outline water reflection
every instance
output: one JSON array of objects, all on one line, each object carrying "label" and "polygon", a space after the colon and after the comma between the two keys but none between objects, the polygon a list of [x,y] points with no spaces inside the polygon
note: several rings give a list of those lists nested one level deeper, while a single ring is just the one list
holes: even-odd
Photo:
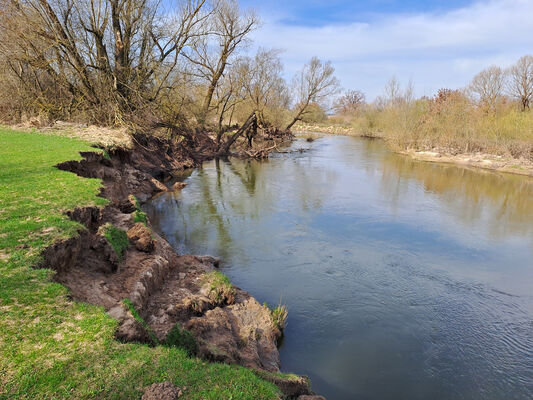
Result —
[{"label": "water reflection", "polygon": [[436,195],[449,208],[453,210],[451,214],[458,222],[472,226],[481,223],[486,223],[489,233],[498,239],[511,234],[528,235],[533,235],[533,226],[530,219],[533,214],[533,179],[515,175],[497,173],[444,164],[438,164],[414,161],[407,157],[391,153],[387,153],[382,160],[382,188],[384,195],[390,198],[394,203],[398,204],[408,188],[405,181],[415,179],[423,185],[425,191]]},{"label": "water reflection", "polygon": [[[259,299],[275,305],[280,299],[289,306],[289,319],[281,357],[285,370],[310,375],[316,390],[333,399],[500,399],[505,398],[526,399],[533,398],[533,278],[532,251],[533,225],[532,178],[481,172],[453,166],[416,162],[388,151],[380,141],[327,136],[314,142],[308,152],[278,155],[265,162],[232,159],[214,161],[193,172],[183,193],[165,193],[146,206],[153,224],[179,251],[222,256],[225,271],[236,284],[247,289]],[[307,144],[298,142],[296,148]]]}]

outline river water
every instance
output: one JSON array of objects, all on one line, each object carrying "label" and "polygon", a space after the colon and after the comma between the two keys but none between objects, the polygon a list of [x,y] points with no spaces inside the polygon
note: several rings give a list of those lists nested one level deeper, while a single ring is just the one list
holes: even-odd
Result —
[{"label": "river water", "polygon": [[188,185],[182,192],[162,194],[145,206],[153,225],[179,252],[223,257],[222,269],[232,280],[262,302],[287,304],[290,313],[281,350],[282,370],[310,376],[315,391],[332,399],[533,399],[533,178],[501,174],[448,165],[418,162],[389,151],[381,141],[329,135],[309,144],[300,138],[292,148],[308,148],[307,152],[277,155],[264,162],[232,159],[209,162],[186,178]]}]

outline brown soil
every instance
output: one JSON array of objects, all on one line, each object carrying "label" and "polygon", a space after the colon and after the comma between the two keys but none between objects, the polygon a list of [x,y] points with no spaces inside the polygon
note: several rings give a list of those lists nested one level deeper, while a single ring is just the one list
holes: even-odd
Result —
[{"label": "brown soil", "polygon": [[154,384],[145,389],[144,393],[141,400],[174,400],[179,398],[182,394],[182,390],[170,382],[166,381],[158,384]]},{"label": "brown soil", "polygon": [[[78,236],[58,243],[45,250],[42,266],[56,270],[55,279],[69,288],[74,299],[105,307],[111,316],[120,322],[115,337],[125,341],[156,342],[164,343],[168,333],[177,323],[191,332],[197,343],[197,354],[207,360],[237,364],[267,372],[279,372],[280,360],[277,345],[281,333],[273,322],[268,308],[262,306],[247,292],[239,288],[221,296],[212,296],[208,274],[218,268],[218,260],[207,256],[178,255],[166,240],[152,230],[149,223],[145,226],[134,222],[135,205],[131,199],[132,193],[142,202],[160,192],[168,190],[173,178],[185,169],[197,166],[198,162],[185,150],[164,139],[135,135],[133,139],[133,149],[118,149],[111,152],[110,157],[95,153],[83,153],[84,160],[61,163],[58,167],[86,177],[101,178],[103,182],[102,195],[111,201],[103,210],[95,207],[79,208],[69,213],[70,217],[87,227]],[[121,261],[101,232],[102,226],[108,222],[128,233],[130,244]],[[310,394],[309,384],[304,378],[297,388],[285,379],[278,377],[276,383],[280,388],[291,387],[290,396]],[[124,303],[125,298],[131,300],[137,312],[149,326],[149,332],[138,322]]]}]

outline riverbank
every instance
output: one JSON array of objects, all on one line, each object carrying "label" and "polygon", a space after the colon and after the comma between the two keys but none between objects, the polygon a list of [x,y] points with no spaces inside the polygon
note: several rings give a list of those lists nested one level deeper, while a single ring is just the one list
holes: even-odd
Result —
[{"label": "riverbank", "polygon": [[533,176],[533,161],[522,158],[514,158],[510,156],[505,156],[480,152],[459,153],[455,152],[451,152],[444,149],[434,148],[430,150],[418,149],[404,149],[393,143],[383,134],[358,132],[355,128],[348,126],[320,124],[303,124],[301,123],[295,126],[295,131],[305,134],[311,134],[314,132],[342,135],[383,139],[393,151],[406,155],[414,159],[422,161],[446,163],[485,169],[500,172],[510,173],[529,176]]},{"label": "riverbank", "polygon": [[[139,398],[148,385],[167,381],[180,387],[183,399],[278,399],[284,396],[278,387],[285,389],[285,396],[310,393],[307,381],[296,376],[279,374],[279,356],[276,345],[279,334],[267,308],[260,305],[246,292],[233,286],[216,271],[217,261],[208,257],[180,256],[153,230],[138,204],[158,192],[168,190],[175,172],[198,165],[187,154],[163,140],[139,136],[134,138],[134,148],[99,151],[78,140],[50,135],[17,132],[3,129],[0,133],[2,221],[0,236],[1,283],[0,288],[1,313],[0,368],[2,372],[0,398]],[[260,379],[252,370],[227,363],[235,363],[262,370]],[[202,358],[225,363],[210,363],[190,355],[195,353]],[[182,296],[169,299],[170,288]],[[230,318],[243,323],[228,324]],[[196,340],[190,341],[189,331]],[[277,387],[263,379],[274,381]],[[241,335],[241,329],[250,335]]]}]

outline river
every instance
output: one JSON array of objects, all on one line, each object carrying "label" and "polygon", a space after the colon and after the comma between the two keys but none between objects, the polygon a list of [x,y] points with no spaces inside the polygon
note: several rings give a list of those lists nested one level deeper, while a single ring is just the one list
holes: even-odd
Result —
[{"label": "river", "polygon": [[248,291],[261,302],[286,304],[290,312],[281,349],[282,370],[310,376],[315,391],[332,399],[533,399],[533,179],[442,164],[419,162],[390,151],[381,141],[339,136],[324,136],[310,144],[299,138],[291,147],[309,149],[303,153],[278,154],[265,161],[229,159],[209,162],[186,178],[188,186],[180,192],[166,193],[153,199],[145,207],[155,228],[181,253],[206,254],[222,257],[222,269],[236,285]]}]

